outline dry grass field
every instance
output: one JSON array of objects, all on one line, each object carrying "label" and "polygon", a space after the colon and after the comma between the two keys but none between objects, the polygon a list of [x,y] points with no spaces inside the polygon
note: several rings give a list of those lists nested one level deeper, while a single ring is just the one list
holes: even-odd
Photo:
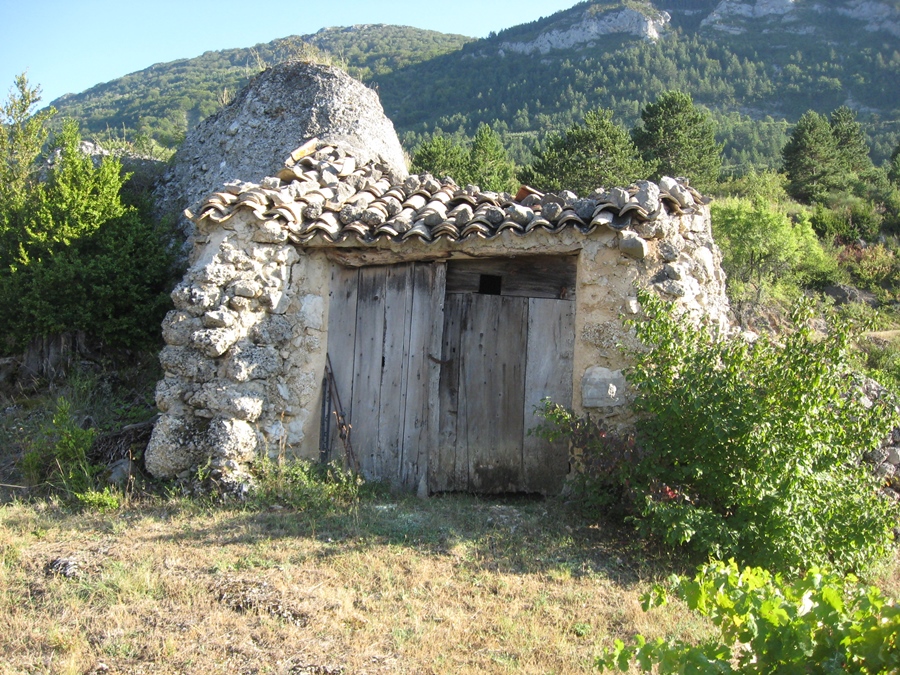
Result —
[{"label": "dry grass field", "polygon": [[671,568],[661,562],[649,563],[624,533],[576,522],[561,504],[546,500],[493,500],[462,496],[437,497],[426,501],[379,494],[342,508],[298,508],[281,504],[225,505],[180,498],[145,497],[107,513],[67,509],[51,500],[30,503],[12,502],[0,507],[0,673],[577,673],[590,671],[599,648],[635,632],[701,637],[708,629],[679,606],[644,615],[638,597]]},{"label": "dry grass field", "polygon": [[[7,408],[0,422],[0,675],[27,673],[92,674],[263,674],[316,675],[380,673],[582,673],[594,671],[594,659],[604,647],[637,634],[702,640],[712,628],[678,604],[644,614],[639,596],[670,574],[693,571],[677,558],[647,547],[628,530],[584,520],[561,500],[448,495],[422,500],[350,481],[323,482],[317,472],[299,465],[270,465],[261,473],[260,488],[246,503],[184,496],[168,485],[145,486],[106,504],[108,511],[76,506],[71,494],[8,487],[25,481],[19,469],[23,451],[42,442],[48,407],[28,402]],[[876,581],[893,597],[900,595],[900,565],[893,564]]]}]

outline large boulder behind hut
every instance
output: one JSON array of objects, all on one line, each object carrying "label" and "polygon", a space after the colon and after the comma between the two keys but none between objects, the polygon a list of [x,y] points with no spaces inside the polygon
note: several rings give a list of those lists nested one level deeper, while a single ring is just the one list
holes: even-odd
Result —
[{"label": "large boulder behind hut", "polygon": [[408,174],[403,151],[391,121],[386,117],[377,94],[339,69],[315,63],[292,61],[269,68],[251,80],[229,105],[190,130],[157,191],[158,203],[163,214],[177,216],[186,236],[191,234],[192,226],[180,213],[225,183],[236,179],[255,182],[275,173],[292,151],[308,139],[315,137],[339,147],[362,163],[373,161],[383,164],[385,170],[401,180]]}]

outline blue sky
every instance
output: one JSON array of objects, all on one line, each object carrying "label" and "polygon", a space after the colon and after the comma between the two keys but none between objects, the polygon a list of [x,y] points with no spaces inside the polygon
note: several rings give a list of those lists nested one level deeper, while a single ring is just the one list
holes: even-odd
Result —
[{"label": "blue sky", "polygon": [[280,3],[227,0],[154,0],[115,2],[104,0],[4,0],[0,23],[0,98],[4,99],[17,74],[27,71],[30,83],[42,86],[44,105],[65,93],[78,93],[92,86],[147,67],[156,63],[197,56],[206,51],[249,46],[285,36],[311,34],[324,27],[369,23],[406,25],[475,37],[552,14],[576,4],[576,0],[454,0],[448,3],[398,0],[327,0]]}]

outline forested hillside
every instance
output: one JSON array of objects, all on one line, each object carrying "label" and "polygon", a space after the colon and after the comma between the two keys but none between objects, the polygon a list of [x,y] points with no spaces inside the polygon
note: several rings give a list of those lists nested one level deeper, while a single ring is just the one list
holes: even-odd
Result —
[{"label": "forested hillside", "polygon": [[[561,131],[582,118],[587,110],[599,106],[611,109],[619,121],[629,126],[636,122],[640,108],[665,90],[681,90],[713,112],[719,140],[725,144],[725,173],[776,166],[790,127],[809,108],[824,114],[844,104],[858,111],[877,165],[888,157],[900,138],[900,92],[895,85],[900,77],[900,41],[888,14],[878,26],[863,15],[845,13],[860,3],[838,2],[827,8],[802,0],[787,4],[790,13],[749,17],[724,11],[731,7],[751,7],[753,3],[719,3],[712,0],[628,0],[624,2],[583,2],[550,17],[510,28],[480,40],[404,27],[378,25],[325,29],[313,35],[287,38],[251,48],[209,52],[197,58],[161,64],[53,102],[63,115],[79,118],[89,133],[140,131],[167,147],[175,146],[188,128],[226,103],[251,76],[267,65],[295,56],[332,60],[377,89],[408,150],[436,131],[472,136],[482,122],[497,130],[516,162],[526,163],[534,146],[550,131]],[[658,40],[634,32],[642,17],[658,28]],[[896,11],[895,3],[877,2],[887,12]],[[601,23],[609,33],[588,35]]]},{"label": "forested hillside", "polygon": [[400,26],[366,25],[346,28],[329,28],[308,36],[292,36],[247,48],[207,52],[198,57],[159,64],[94,87],[82,93],[67,95],[51,102],[62,116],[77,118],[89,134],[102,137],[109,132],[119,135],[143,134],[170,148],[177,146],[188,129],[229,102],[251,77],[267,67],[291,58],[308,58],[333,61],[359,79],[367,80],[459,48],[471,38]]}]

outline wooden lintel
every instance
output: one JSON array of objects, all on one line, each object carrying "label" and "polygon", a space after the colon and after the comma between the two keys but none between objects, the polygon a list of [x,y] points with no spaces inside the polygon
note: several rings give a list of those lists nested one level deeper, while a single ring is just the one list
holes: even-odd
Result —
[{"label": "wooden lintel", "polygon": [[[348,267],[355,268],[378,265],[390,265],[411,262],[427,262],[453,260],[497,259],[535,256],[537,252],[533,250],[485,246],[481,249],[463,250],[450,250],[418,249],[410,248],[403,250],[368,248],[323,247],[326,257],[332,262]],[[573,244],[542,248],[540,254],[572,255],[578,253],[582,247],[578,244]]]}]

